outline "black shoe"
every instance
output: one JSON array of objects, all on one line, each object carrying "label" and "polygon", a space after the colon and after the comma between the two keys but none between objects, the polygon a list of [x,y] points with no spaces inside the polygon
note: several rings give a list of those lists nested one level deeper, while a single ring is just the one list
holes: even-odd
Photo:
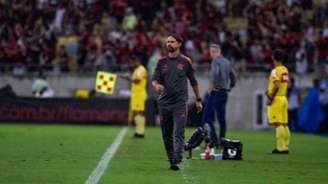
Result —
[{"label": "black shoe", "polygon": [[288,150],[280,151],[276,149],[275,149],[270,153],[275,154],[289,154],[289,151]]},{"label": "black shoe", "polygon": [[172,164],[169,169],[175,171],[176,171],[180,170],[179,166],[175,164]]},{"label": "black shoe", "polygon": [[136,133],[134,135],[135,138],[144,138],[144,134],[140,134]]}]

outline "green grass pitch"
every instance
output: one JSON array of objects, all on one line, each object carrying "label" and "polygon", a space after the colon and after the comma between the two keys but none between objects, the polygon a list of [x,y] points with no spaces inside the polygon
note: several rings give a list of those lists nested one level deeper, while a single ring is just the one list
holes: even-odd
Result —
[{"label": "green grass pitch", "polygon": [[[254,184],[273,183],[281,184],[288,183],[328,183],[328,137],[322,137],[314,135],[292,134],[292,141],[290,147],[291,155],[272,155],[268,154],[274,147],[274,131],[228,131],[227,137],[241,140],[244,146],[242,161],[209,161],[199,160],[200,151],[194,151],[194,160],[185,160],[181,171],[175,172],[168,170],[168,167],[159,128],[147,128],[145,139],[132,139],[134,129],[130,127],[115,155],[110,162],[106,171],[101,178],[99,183],[108,184],[201,184],[250,183]],[[83,184],[95,168],[106,149],[110,146],[122,127],[108,126],[47,125],[0,124],[0,184],[61,184]],[[189,138],[193,130],[188,128],[185,136]]]}]

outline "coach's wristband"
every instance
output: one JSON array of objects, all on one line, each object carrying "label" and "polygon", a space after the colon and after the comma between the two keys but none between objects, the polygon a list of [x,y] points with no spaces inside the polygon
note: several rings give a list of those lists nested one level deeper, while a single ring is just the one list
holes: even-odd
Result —
[{"label": "coach's wristband", "polygon": [[197,98],[197,102],[202,102],[202,99],[201,98]]}]

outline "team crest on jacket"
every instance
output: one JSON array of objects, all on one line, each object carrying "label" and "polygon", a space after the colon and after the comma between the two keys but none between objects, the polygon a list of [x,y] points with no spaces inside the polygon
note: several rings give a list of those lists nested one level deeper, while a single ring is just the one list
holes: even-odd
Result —
[{"label": "team crest on jacket", "polygon": [[180,64],[177,65],[177,67],[179,70],[183,70],[184,66],[184,65],[180,63]]}]

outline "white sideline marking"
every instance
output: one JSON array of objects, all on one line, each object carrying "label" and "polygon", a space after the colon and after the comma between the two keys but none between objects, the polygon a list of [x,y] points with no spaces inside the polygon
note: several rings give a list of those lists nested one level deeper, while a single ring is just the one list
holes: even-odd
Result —
[{"label": "white sideline marking", "polygon": [[194,184],[195,182],[195,180],[192,175],[189,174],[186,170],[186,169],[190,167],[190,161],[192,160],[186,160],[182,163],[181,168],[181,172],[183,179],[184,180],[186,184]]},{"label": "white sideline marking", "polygon": [[128,127],[124,127],[119,133],[110,147],[108,147],[102,157],[97,166],[90,175],[85,183],[86,184],[97,184],[102,176],[103,174],[106,170],[111,159],[115,154],[121,143],[126,133],[127,133]]}]

